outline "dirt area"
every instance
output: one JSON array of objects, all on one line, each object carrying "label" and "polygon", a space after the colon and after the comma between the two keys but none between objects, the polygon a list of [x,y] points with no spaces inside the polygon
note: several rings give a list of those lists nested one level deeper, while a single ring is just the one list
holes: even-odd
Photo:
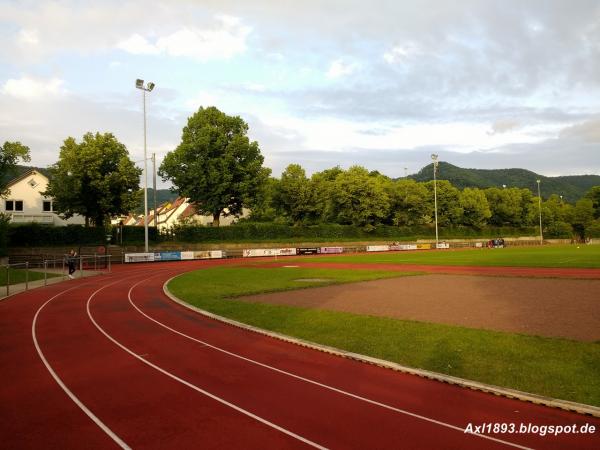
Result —
[{"label": "dirt area", "polygon": [[429,274],[420,276],[414,276],[308,289],[281,293],[265,294],[243,297],[244,301],[290,305],[430,322],[543,336],[560,337],[584,341],[600,341],[600,280],[566,279],[536,279],[532,278]]}]

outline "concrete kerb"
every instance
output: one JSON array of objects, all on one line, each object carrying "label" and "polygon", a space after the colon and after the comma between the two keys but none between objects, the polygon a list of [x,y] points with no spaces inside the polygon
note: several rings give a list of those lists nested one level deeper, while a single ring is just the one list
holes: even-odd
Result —
[{"label": "concrete kerb", "polygon": [[280,340],[327,353],[392,370],[474,390],[485,392],[495,395],[560,409],[600,418],[600,408],[594,406],[552,398],[508,388],[496,386],[429,371],[405,366],[395,363],[355,353],[273,332],[239,322],[217,315],[189,304],[178,298],[170,292],[167,286],[170,281],[177,277],[172,277],[163,284],[163,290],[166,296],[173,301],[189,309],[212,319],[240,328]]}]

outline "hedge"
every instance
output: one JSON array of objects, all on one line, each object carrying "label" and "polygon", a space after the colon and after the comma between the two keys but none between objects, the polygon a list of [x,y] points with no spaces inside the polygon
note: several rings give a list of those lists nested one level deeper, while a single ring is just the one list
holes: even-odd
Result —
[{"label": "hedge", "polygon": [[[172,238],[177,241],[184,242],[253,241],[261,241],[294,239],[343,240],[353,239],[362,240],[403,240],[421,238],[435,238],[435,229],[430,226],[398,227],[390,226],[379,226],[369,230],[351,225],[323,224],[311,226],[290,226],[281,224],[244,222],[239,224],[225,227],[213,227],[186,225],[175,227]],[[441,228],[438,235],[443,239],[461,238],[493,237],[497,236],[510,237],[536,234],[535,228],[527,228],[491,227],[482,230],[458,228]]]},{"label": "hedge", "polygon": [[[155,228],[149,226],[149,240],[154,243],[161,241],[173,241],[194,243],[209,242],[261,242],[289,240],[315,240],[319,241],[370,240],[396,241],[422,239],[432,239],[436,236],[434,227],[428,226],[398,227],[380,225],[370,230],[350,225],[324,224],[309,226],[290,226],[283,224],[244,222],[236,225],[221,227],[212,227],[188,225],[179,226],[167,234],[158,234]],[[33,223],[6,226],[8,246],[19,247],[33,247],[77,245],[101,245],[106,243],[106,230],[102,228],[86,227],[80,225],[52,226]],[[491,227],[480,230],[463,227],[439,228],[439,239],[466,238],[477,238],[529,236],[538,234],[536,228]],[[144,242],[144,227],[127,226],[119,228],[113,226],[111,243],[116,244],[139,244]],[[0,221],[0,253],[2,250],[2,225]],[[120,235],[122,229],[122,239]]]},{"label": "hedge", "polygon": [[33,223],[27,224],[10,225],[7,230],[8,246],[19,247],[29,247],[75,245],[100,245],[106,242],[105,232],[104,228],[85,227],[81,225],[55,226]]}]

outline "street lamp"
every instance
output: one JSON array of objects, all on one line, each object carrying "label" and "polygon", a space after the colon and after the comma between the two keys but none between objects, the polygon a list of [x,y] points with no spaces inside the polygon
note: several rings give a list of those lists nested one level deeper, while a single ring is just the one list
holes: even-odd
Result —
[{"label": "street lamp", "polygon": [[436,250],[438,247],[438,224],[437,201],[437,194],[436,179],[436,175],[438,164],[438,154],[431,154],[431,158],[433,162],[434,187],[434,206],[435,222],[436,244]]},{"label": "street lamp", "polygon": [[538,195],[538,200],[539,218],[540,238],[540,245],[543,245],[543,241],[542,222],[541,201],[540,184],[541,180],[537,178],[536,183],[537,181]]},{"label": "street lamp", "polygon": [[143,118],[144,140],[144,223],[145,251],[147,254],[149,250],[148,241],[148,200],[147,196],[148,182],[147,152],[146,135],[146,92],[151,92],[155,86],[155,83],[149,82],[144,86],[144,80],[140,79],[136,79],[136,88],[142,90],[143,104]]}]

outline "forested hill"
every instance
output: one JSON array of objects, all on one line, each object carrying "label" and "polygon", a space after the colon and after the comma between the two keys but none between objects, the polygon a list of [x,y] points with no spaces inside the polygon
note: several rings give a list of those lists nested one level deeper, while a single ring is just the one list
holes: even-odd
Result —
[{"label": "forested hill", "polygon": [[[475,187],[482,188],[507,186],[508,187],[528,188],[537,195],[537,179],[541,180],[540,186],[542,197],[547,197],[552,194],[563,195],[564,199],[570,202],[574,202],[580,199],[591,187],[600,185],[600,175],[587,175],[547,177],[528,170],[515,168],[509,169],[469,169],[461,168],[445,162],[439,162],[437,179],[448,180],[453,185],[461,189],[465,187]],[[408,176],[417,181],[429,181],[433,179],[433,163],[422,168],[417,174]]]}]

